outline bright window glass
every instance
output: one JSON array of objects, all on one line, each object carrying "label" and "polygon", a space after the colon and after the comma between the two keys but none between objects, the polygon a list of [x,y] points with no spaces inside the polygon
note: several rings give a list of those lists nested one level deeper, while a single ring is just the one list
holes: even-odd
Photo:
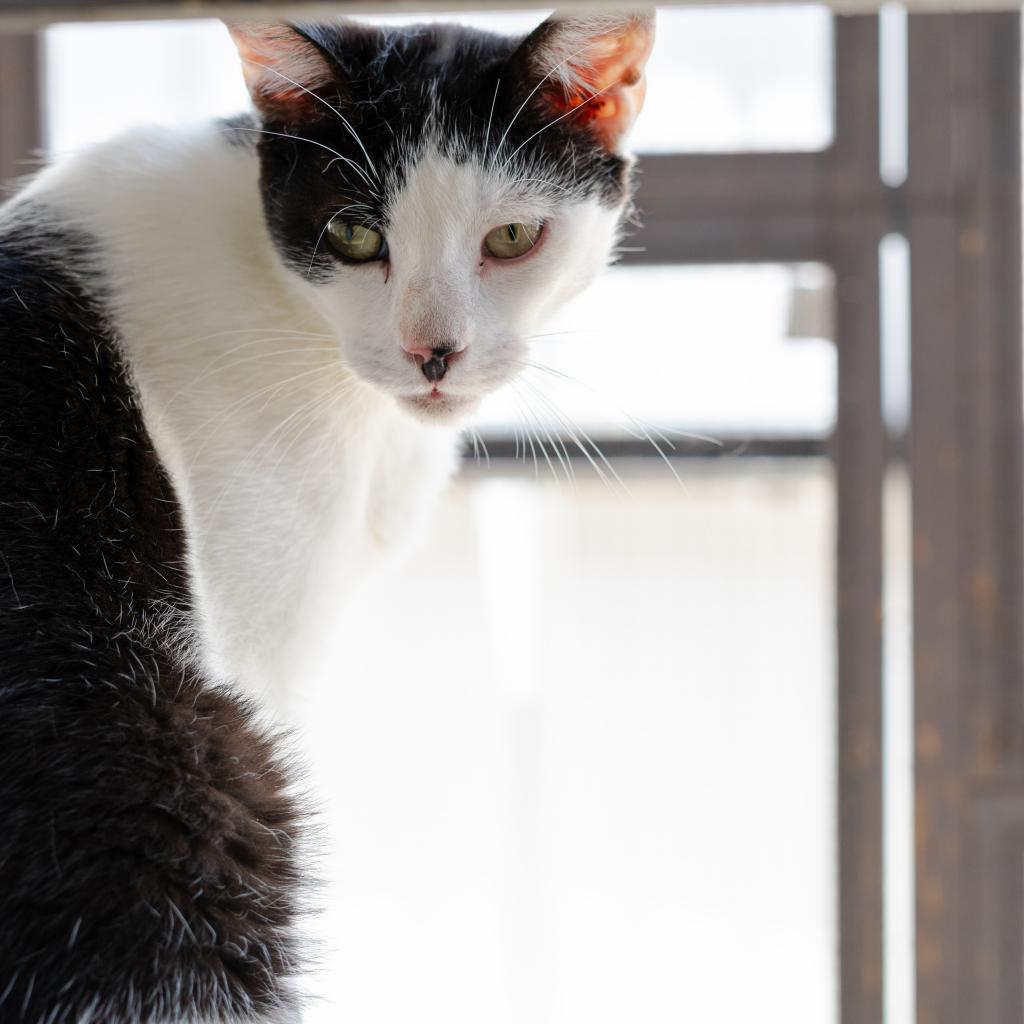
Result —
[{"label": "bright window glass", "polygon": [[46,135],[48,148],[56,153],[73,150],[108,137],[133,125],[150,123],[177,124],[234,114],[249,105],[237,55],[224,26],[216,21],[167,21],[150,23],[66,24],[49,29],[46,35]]},{"label": "bright window glass", "polygon": [[[658,13],[658,40],[648,69],[649,85],[646,108],[633,137],[639,151],[815,150],[828,145],[832,134],[831,85],[831,16],[823,6],[783,6],[767,8],[665,9]],[[247,103],[233,48],[223,27],[216,21],[60,25],[47,32],[47,76],[50,146],[57,150],[74,148],[141,121],[173,122],[234,113]],[[400,23],[415,20],[455,20],[496,31],[527,33],[548,11],[451,14],[440,18],[409,15],[367,17],[370,21]]]},{"label": "bright window glass", "polygon": [[764,264],[740,266],[672,266],[616,268],[565,308],[533,343],[532,359],[538,368],[527,369],[521,382],[497,395],[480,413],[478,428],[493,433],[521,433],[526,426],[539,434],[571,425],[621,438],[665,431],[729,437],[826,437],[835,419],[836,352],[830,340],[832,276],[827,267],[815,264],[789,266]]},{"label": "bright window glass", "polygon": [[639,152],[692,151],[759,151],[814,150],[825,148],[832,139],[832,16],[825,7],[765,6],[692,9],[665,9],[658,12],[658,39],[649,67],[649,90],[643,114],[632,141]]},{"label": "bright window glass", "polygon": [[463,476],[434,517],[429,538],[397,576],[361,598],[345,623],[345,673],[327,693],[308,696],[307,749],[315,750],[333,836],[335,884],[324,926],[334,955],[321,978],[325,1000],[309,1024],[397,1022],[590,1024],[784,1021],[788,1024],[831,1024],[836,1021],[835,830],[832,477],[824,460],[721,460],[682,468],[682,486],[660,462],[624,477],[628,493],[582,476],[575,486],[496,469]]}]

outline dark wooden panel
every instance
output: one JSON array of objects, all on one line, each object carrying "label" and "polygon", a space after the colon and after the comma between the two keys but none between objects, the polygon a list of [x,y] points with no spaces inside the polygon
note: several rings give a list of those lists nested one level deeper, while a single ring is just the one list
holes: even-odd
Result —
[{"label": "dark wooden panel", "polygon": [[1021,759],[1022,444],[1021,341],[1020,94],[1019,19],[1017,15],[950,15],[910,18],[910,170],[907,189],[912,272],[912,403],[911,456],[915,557],[914,570],[918,1024],[1019,1024],[1024,1014],[1022,971],[1024,912],[1020,898],[1020,844],[1005,838],[989,807],[993,786],[1003,801],[1024,809],[1024,789],[1018,781]]},{"label": "dark wooden panel", "polygon": [[[0,0],[0,32],[6,26],[21,31],[61,21],[101,20],[123,20],[131,18],[158,18],[237,17],[249,15],[256,17],[312,17],[343,13],[357,15],[366,13],[444,11],[455,9],[551,9],[544,0]],[[830,0],[828,6],[841,15],[865,15],[875,13],[880,6],[879,0]],[[622,8],[622,0],[564,0],[559,6],[571,9]],[[940,7],[962,8],[968,5],[966,1],[907,0],[909,10],[933,11]],[[734,6],[734,0],[669,0],[664,6]],[[984,8],[991,11],[1015,9],[1014,0],[984,0]],[[744,0],[758,4],[771,4],[777,0]]]},{"label": "dark wooden panel", "polygon": [[28,157],[41,145],[40,119],[41,115],[39,46],[35,35],[0,35],[0,188],[16,177],[28,173],[33,167]]},{"label": "dark wooden panel", "polygon": [[820,153],[742,153],[738,154],[662,154],[641,156],[637,201],[642,225],[627,244],[642,247],[644,251],[630,256],[632,263],[799,261],[822,259],[826,255],[828,226],[824,219],[829,184],[827,156]]},{"label": "dark wooden panel", "polygon": [[881,414],[879,244],[886,227],[885,191],[879,179],[878,76],[878,19],[868,17],[836,20],[836,138],[830,154],[830,189],[825,200],[831,227],[828,235],[836,281],[836,338],[839,366],[836,434],[838,734],[840,986],[841,1024],[881,1024],[883,980],[882,778],[881,754],[882,590],[882,490],[886,457],[886,434]]}]

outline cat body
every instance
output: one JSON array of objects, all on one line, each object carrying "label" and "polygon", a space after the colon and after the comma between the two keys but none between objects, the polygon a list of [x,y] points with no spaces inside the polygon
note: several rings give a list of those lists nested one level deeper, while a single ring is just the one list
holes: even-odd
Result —
[{"label": "cat body", "polygon": [[[599,16],[549,21],[524,41],[451,28],[371,29],[353,25],[233,27],[258,115],[182,131],[139,129],[45,170],[0,211],[0,817],[0,1021],[37,1023],[292,1020],[299,1011],[289,979],[299,971],[304,817],[264,709],[300,695],[314,677],[344,678],[336,637],[342,606],[366,574],[412,540],[455,465],[459,423],[481,397],[512,378],[525,361],[529,336],[605,265],[630,197],[629,166],[619,144],[638,107],[652,26],[647,16]],[[437,610],[425,608],[422,622],[395,625],[432,643]]]}]

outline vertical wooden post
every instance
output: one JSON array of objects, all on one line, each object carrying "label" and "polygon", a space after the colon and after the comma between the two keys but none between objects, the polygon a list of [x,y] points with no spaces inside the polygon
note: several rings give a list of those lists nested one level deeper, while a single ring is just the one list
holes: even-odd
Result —
[{"label": "vertical wooden post", "polygon": [[884,232],[884,201],[879,173],[878,20],[874,15],[835,19],[835,140],[830,153],[828,248],[836,279],[836,340],[838,356],[838,404],[835,443],[837,527],[837,746],[840,967],[841,1024],[882,1024],[882,778],[881,774],[882,570],[882,494],[887,444],[881,410],[878,244]]},{"label": "vertical wooden post", "polygon": [[33,169],[27,159],[41,144],[41,66],[38,37],[34,35],[6,35],[0,32],[0,187]]},{"label": "vertical wooden post", "polygon": [[1024,923],[1021,838],[1024,814],[1022,763],[1022,474],[1020,71],[1019,14],[923,15],[910,17],[908,232],[911,246],[912,384],[911,466],[914,532],[917,1003],[919,1024],[1018,1024],[1024,1017],[1022,974]]}]

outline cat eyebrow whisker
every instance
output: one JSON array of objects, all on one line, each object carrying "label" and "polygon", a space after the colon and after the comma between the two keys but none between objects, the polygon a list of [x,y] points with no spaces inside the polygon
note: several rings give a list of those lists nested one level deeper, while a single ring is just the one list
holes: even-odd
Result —
[{"label": "cat eyebrow whisker", "polygon": [[291,84],[322,104],[339,118],[361,150],[371,171],[380,184],[380,176],[360,137],[346,117],[338,109],[321,97],[298,82],[290,78],[271,66],[247,59],[246,62],[262,68],[276,75],[285,81]]},{"label": "cat eyebrow whisker", "polygon": [[489,158],[488,150],[494,111],[495,110],[496,100],[502,78],[498,77],[495,88],[488,118],[483,150],[485,161]]},{"label": "cat eyebrow whisker", "polygon": [[329,146],[314,140],[284,132],[276,132],[263,129],[240,126],[231,126],[224,131],[242,131],[271,136],[297,141],[305,142],[331,153],[334,157],[351,165],[363,178],[371,194],[376,198],[381,197],[373,188],[372,183],[361,167],[349,158],[339,153]]},{"label": "cat eyebrow whisker", "polygon": [[534,177],[523,177],[516,179],[516,184],[537,183],[545,185],[551,188],[560,190],[568,193],[572,193],[572,189],[566,186],[560,185],[542,178]]},{"label": "cat eyebrow whisker", "polygon": [[514,157],[530,142],[546,130],[567,117],[577,113],[586,105],[610,89],[612,84],[595,92],[578,105],[573,107],[544,125],[524,140],[509,156],[502,165],[501,170],[505,169]]},{"label": "cat eyebrow whisker", "polygon": [[311,274],[314,262],[316,258],[319,247],[325,234],[329,229],[334,220],[342,214],[351,210],[361,209],[369,211],[369,207],[362,203],[358,204],[352,204],[335,211],[327,221],[321,231],[317,239],[306,273],[307,277]]},{"label": "cat eyebrow whisker", "polygon": [[375,198],[381,198],[379,193],[373,188],[373,184],[359,165],[347,157],[341,156],[336,156],[328,162],[322,173],[326,174],[330,167],[340,159],[352,167],[360,176],[366,185],[368,190]]},{"label": "cat eyebrow whisker", "polygon": [[501,150],[506,138],[519,116],[533,97],[546,81],[552,77],[559,68],[582,53],[588,48],[589,44],[575,51],[556,64],[541,78],[530,92],[516,111],[505,130],[496,148],[496,152]]}]

